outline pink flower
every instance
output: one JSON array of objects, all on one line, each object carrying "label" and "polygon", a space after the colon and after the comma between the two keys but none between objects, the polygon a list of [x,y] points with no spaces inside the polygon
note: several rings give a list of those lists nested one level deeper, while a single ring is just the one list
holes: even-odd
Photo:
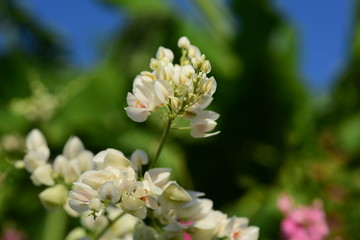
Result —
[{"label": "pink flower", "polygon": [[7,228],[1,237],[0,235],[1,239],[6,240],[25,240],[27,239],[24,234],[24,233],[18,230],[9,228],[8,230]]},{"label": "pink flower", "polygon": [[183,239],[186,240],[192,240],[192,238],[190,234],[188,233],[183,233]]},{"label": "pink flower", "polygon": [[326,221],[326,217],[320,202],[314,202],[312,206],[303,206],[293,207],[288,200],[292,201],[290,197],[287,196],[288,199],[285,201],[283,197],[280,197],[279,202],[279,208],[281,212],[286,216],[281,223],[281,230],[284,240],[322,240],[329,232],[329,230]]}]

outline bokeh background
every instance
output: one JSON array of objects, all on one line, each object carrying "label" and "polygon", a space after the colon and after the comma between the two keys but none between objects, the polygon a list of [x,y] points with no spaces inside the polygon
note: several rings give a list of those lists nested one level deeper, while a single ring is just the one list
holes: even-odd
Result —
[{"label": "bokeh background", "polygon": [[0,6],[0,233],[10,229],[18,229],[29,239],[64,239],[64,235],[77,224],[77,220],[69,218],[60,212],[46,213],[37,196],[43,188],[33,186],[26,171],[14,168],[14,162],[24,156],[24,137],[34,126],[43,131],[54,156],[60,153],[67,139],[72,135],[80,136],[87,148],[95,153],[109,147],[118,149],[129,155],[138,147],[153,155],[161,135],[161,124],[156,117],[140,124],[131,121],[125,114],[126,94],[131,91],[133,78],[143,70],[149,70],[149,62],[160,45],[173,49],[176,57],[181,54],[176,45],[179,37],[186,35],[193,44],[199,47],[213,65],[211,74],[218,81],[218,89],[210,108],[221,115],[217,128],[222,134],[208,139],[192,139],[186,131],[173,131],[160,159],[160,166],[173,168],[173,177],[186,188],[205,192],[207,197],[213,200],[216,208],[233,215],[249,217],[251,224],[261,227],[260,240],[280,239],[279,224],[282,218],[276,206],[277,197],[283,192],[293,196],[297,203],[309,204],[316,198],[323,202],[331,232],[327,239],[360,239],[358,228],[360,220],[360,70],[360,2],[355,0],[321,0],[317,1],[255,0],[170,0],[78,0],[74,1],[2,0]]}]

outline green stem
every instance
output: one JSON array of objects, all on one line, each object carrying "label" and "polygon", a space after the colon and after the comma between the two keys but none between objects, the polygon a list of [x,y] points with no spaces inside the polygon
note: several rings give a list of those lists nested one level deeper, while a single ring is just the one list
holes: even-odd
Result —
[{"label": "green stem", "polygon": [[170,116],[166,122],[166,123],[161,139],[160,144],[158,148],[154,159],[150,165],[149,169],[150,169],[154,168],[157,162],[161,152],[163,148],[169,134],[171,128],[171,124],[173,120]]},{"label": "green stem", "polygon": [[125,214],[125,212],[122,212],[121,214],[114,219],[112,220],[108,218],[109,222],[107,226],[97,234],[94,238],[94,240],[99,240],[104,233],[111,227],[114,222],[115,222]]}]

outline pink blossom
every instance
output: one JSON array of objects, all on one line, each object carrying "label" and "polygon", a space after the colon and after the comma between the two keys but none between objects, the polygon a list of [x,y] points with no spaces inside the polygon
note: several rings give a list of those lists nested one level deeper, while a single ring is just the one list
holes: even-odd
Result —
[{"label": "pink blossom", "polygon": [[[284,213],[285,217],[281,223],[281,230],[284,240],[323,240],[325,236],[329,233],[329,230],[326,221],[326,217],[321,205],[319,202],[315,202],[310,206],[301,206],[288,208],[287,202],[283,205],[279,204],[280,211]],[[286,211],[284,211],[284,205],[285,207]]]},{"label": "pink blossom", "polygon": [[26,238],[23,232],[22,232],[18,230],[9,228],[10,229],[5,230],[5,231],[1,237],[0,235],[1,239],[6,240],[25,240]]}]

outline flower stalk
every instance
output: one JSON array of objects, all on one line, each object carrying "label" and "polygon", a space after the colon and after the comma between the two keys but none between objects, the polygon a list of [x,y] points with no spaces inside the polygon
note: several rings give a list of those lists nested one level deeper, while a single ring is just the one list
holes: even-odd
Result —
[{"label": "flower stalk", "polygon": [[155,167],[160,155],[163,148],[170,132],[171,126],[173,119],[172,117],[169,117],[166,122],[166,124],[161,138],[160,143],[155,156],[149,167],[149,169],[151,169]]}]

